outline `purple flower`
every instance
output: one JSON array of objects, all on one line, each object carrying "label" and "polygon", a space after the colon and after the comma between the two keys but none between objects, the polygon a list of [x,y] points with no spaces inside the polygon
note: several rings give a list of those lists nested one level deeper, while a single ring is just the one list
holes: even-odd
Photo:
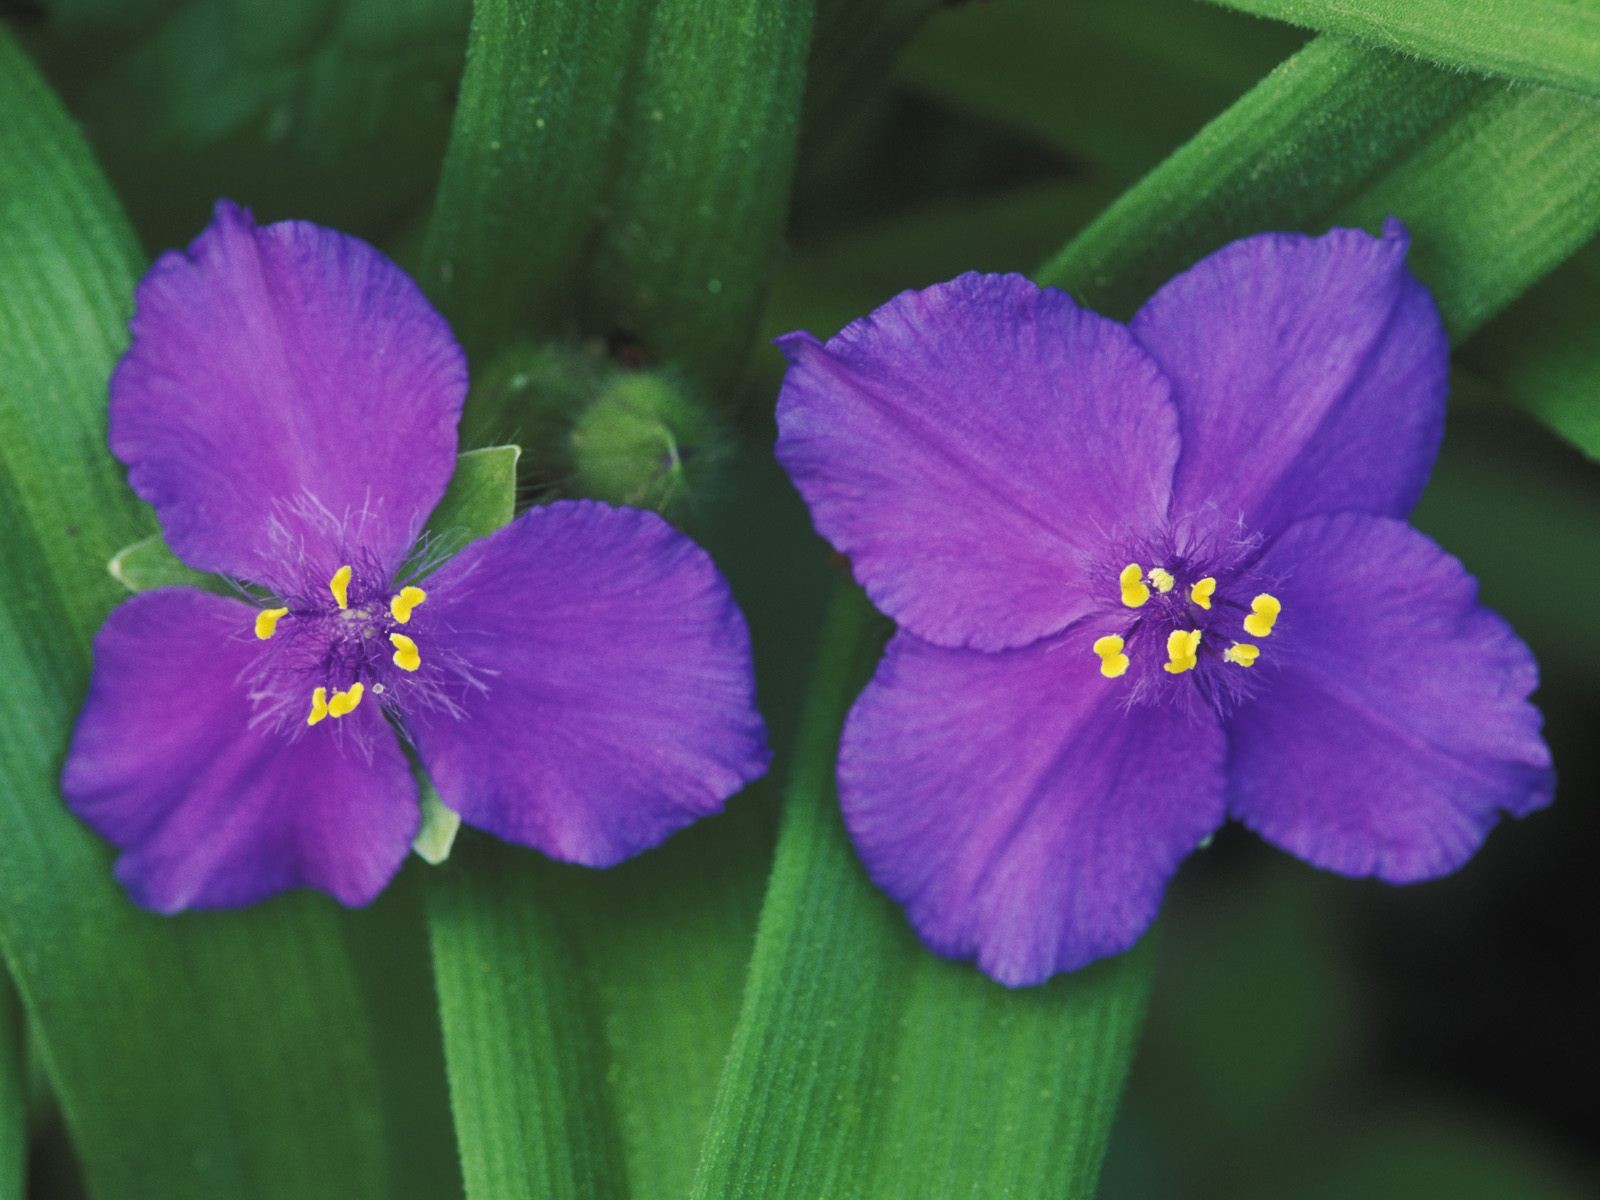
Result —
[{"label": "purple flower", "polygon": [[1272,233],[1235,242],[1165,285],[1126,327],[1078,308],[1068,296],[1015,276],[971,275],[893,300],[824,344],[801,332],[779,340],[791,362],[779,406],[779,454],[826,538],[847,555],[870,597],[902,627],[846,722],[837,769],[845,821],[868,870],[938,954],[972,959],[1003,984],[1030,984],[1131,946],[1151,922],[1177,864],[1230,816],[1314,866],[1401,883],[1449,873],[1472,855],[1502,811],[1519,817],[1550,802],[1554,778],[1534,707],[1535,661],[1506,624],[1476,603],[1476,584],[1459,563],[1405,523],[1438,450],[1444,415],[1448,348],[1430,295],[1405,267],[1406,232],[1392,220],[1381,238],[1342,228],[1320,238]]},{"label": "purple flower", "polygon": [[753,694],[747,628],[709,556],[652,513],[581,501],[534,508],[433,571],[419,533],[453,472],[467,366],[446,324],[397,266],[361,241],[299,221],[257,228],[248,213],[224,202],[188,253],[162,256],[138,287],[132,345],[111,379],[110,441],[136,492],[154,506],[171,548],[191,566],[255,584],[235,599],[178,587],[142,593],[115,609],[97,638],[91,688],[64,768],[63,787],[71,809],[123,850],[115,872],[137,902],[160,912],[247,904],[292,886],[314,886],[353,906],[371,901],[400,867],[419,824],[418,789],[400,740],[412,746],[446,803],[471,825],[561,859],[604,867],[658,843],[764,772],[768,756]]}]

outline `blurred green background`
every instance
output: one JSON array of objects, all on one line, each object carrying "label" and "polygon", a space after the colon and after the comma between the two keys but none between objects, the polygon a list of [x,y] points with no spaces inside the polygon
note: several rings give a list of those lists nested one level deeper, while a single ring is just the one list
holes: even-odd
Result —
[{"label": "blurred green background", "polygon": [[[1152,1004],[1101,1182],[1105,1197],[1526,1198],[1592,1197],[1600,1189],[1590,1078],[1597,1064],[1594,846],[1600,712],[1600,470],[1600,247],[1590,243],[1460,346],[1446,449],[1416,520],[1478,574],[1485,595],[1532,644],[1545,670],[1540,697],[1562,782],[1554,809],[1496,832],[1470,867],[1448,880],[1399,890],[1321,876],[1230,828],[1185,867],[1166,904]],[[823,335],[903,289],[972,269],[1035,271],[1111,203],[1310,39],[1308,32],[1188,0],[1013,0],[818,6],[786,232],[761,325],[768,335],[803,326]],[[309,218],[362,234],[421,271],[426,227],[459,91],[472,5],[467,0],[0,0],[0,12],[83,128],[148,254],[188,241],[220,195],[251,205],[261,219]],[[682,519],[718,553],[750,615],[760,653],[763,703],[781,751],[791,742],[827,595],[837,573],[768,455],[780,358],[766,346],[709,387],[728,417],[728,464],[689,495]],[[414,862],[384,902],[348,922],[372,1017],[400,1194],[435,1198],[461,1194],[421,911],[425,868]],[[71,1198],[80,1187],[71,1144],[36,1070],[30,1195]],[[648,362],[638,329],[577,318],[558,331],[599,356]],[[480,442],[563,434],[531,414],[484,406]],[[774,799],[764,792],[733,815],[770,854]],[[534,448],[526,493],[544,495],[569,482]],[[721,834],[713,822],[662,853],[690,859]],[[1321,217],[1304,225],[1318,231],[1343,205],[1331,195]]]}]

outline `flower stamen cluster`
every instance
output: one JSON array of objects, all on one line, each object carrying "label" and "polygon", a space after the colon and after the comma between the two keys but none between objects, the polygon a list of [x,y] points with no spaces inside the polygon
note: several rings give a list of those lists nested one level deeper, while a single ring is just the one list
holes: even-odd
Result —
[{"label": "flower stamen cluster", "polygon": [[[1182,600],[1169,601],[1159,616],[1163,624],[1177,623],[1177,627],[1168,629],[1165,642],[1167,661],[1162,665],[1167,674],[1175,676],[1194,670],[1199,664],[1200,649],[1205,632],[1214,624],[1205,615],[1188,613]],[[1138,562],[1129,562],[1118,574],[1120,604],[1127,609],[1144,609],[1154,596],[1168,597],[1176,587],[1179,579],[1164,567],[1152,567],[1147,573]],[[1100,659],[1099,672],[1109,680],[1124,676],[1133,662],[1127,648],[1143,622],[1136,622],[1130,629],[1096,638],[1091,648]],[[1258,640],[1269,637],[1283,608],[1279,600],[1268,592],[1257,593],[1241,623],[1243,629]],[[1187,603],[1207,614],[1213,614],[1218,585],[1215,576],[1207,575],[1195,580],[1187,590]],[[1234,640],[1220,654],[1221,662],[1249,669],[1258,661],[1260,649],[1256,644]]]},{"label": "flower stamen cluster", "polygon": [[385,589],[366,589],[374,598],[351,608],[350,591],[354,570],[348,563],[335,570],[326,587],[334,606],[316,599],[296,605],[282,605],[258,610],[253,621],[257,641],[272,641],[285,617],[290,621],[289,629],[315,641],[310,654],[296,655],[295,675],[304,675],[303,665],[309,659],[314,680],[305,725],[312,728],[329,718],[339,719],[355,711],[369,688],[379,697],[387,692],[388,667],[374,647],[386,640],[393,649],[388,663],[407,674],[418,672],[423,661],[416,640],[395,627],[409,624],[415,610],[428,598],[425,589],[407,584],[388,598],[386,606],[375,602]]}]

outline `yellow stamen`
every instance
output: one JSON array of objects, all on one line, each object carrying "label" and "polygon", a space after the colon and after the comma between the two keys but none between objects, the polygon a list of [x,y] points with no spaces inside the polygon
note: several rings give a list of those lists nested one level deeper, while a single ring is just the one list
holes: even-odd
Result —
[{"label": "yellow stamen", "polygon": [[1167,649],[1170,661],[1163,665],[1168,673],[1177,674],[1193,669],[1197,664],[1197,652],[1201,639],[1201,631],[1197,629],[1191,631],[1175,630],[1168,636]]},{"label": "yellow stamen", "polygon": [[357,707],[361,700],[365,690],[364,685],[357,680],[348,690],[336,691],[328,701],[328,715],[337,718],[347,715]]},{"label": "yellow stamen", "polygon": [[1270,594],[1263,593],[1256,596],[1252,602],[1252,613],[1244,618],[1243,626],[1246,631],[1257,638],[1264,638],[1270,635],[1281,612],[1281,603]]},{"label": "yellow stamen", "polygon": [[306,720],[307,726],[314,726],[326,718],[329,714],[329,707],[327,701],[327,691],[325,687],[318,687],[313,691],[311,711]]},{"label": "yellow stamen", "polygon": [[348,608],[348,590],[352,574],[352,568],[348,565],[343,565],[335,572],[329,583],[329,589],[338,606],[342,610]]},{"label": "yellow stamen", "polygon": [[1259,648],[1249,643],[1235,643],[1223,652],[1223,660],[1247,668],[1253,666],[1259,656]]},{"label": "yellow stamen", "polygon": [[1190,598],[1193,603],[1205,610],[1210,610],[1212,606],[1212,597],[1216,590],[1217,584],[1215,579],[1211,577],[1206,577],[1193,584],[1190,589]]},{"label": "yellow stamen", "polygon": [[1125,642],[1122,637],[1115,635],[1109,635],[1099,638],[1093,645],[1093,650],[1101,658],[1100,673],[1107,678],[1116,678],[1126,673],[1130,664],[1129,656],[1123,653]]},{"label": "yellow stamen", "polygon": [[254,630],[256,638],[260,640],[267,640],[272,637],[280,619],[288,614],[289,610],[285,607],[263,610],[257,613],[255,620]]},{"label": "yellow stamen", "polygon": [[396,649],[393,658],[395,665],[408,672],[415,672],[420,666],[420,655],[414,639],[399,633],[389,633],[389,639]]},{"label": "yellow stamen", "polygon": [[413,609],[422,604],[427,598],[427,593],[421,588],[413,586],[406,586],[390,600],[390,611],[394,620],[401,624],[409,623]]},{"label": "yellow stamen", "polygon": [[1160,567],[1155,567],[1150,570],[1147,577],[1156,590],[1162,594],[1170,593],[1175,584],[1175,578],[1171,573]]},{"label": "yellow stamen", "polygon": [[1143,606],[1150,599],[1150,590],[1143,580],[1143,572],[1139,563],[1130,563],[1121,572],[1119,576],[1122,603],[1127,607],[1136,608]]}]

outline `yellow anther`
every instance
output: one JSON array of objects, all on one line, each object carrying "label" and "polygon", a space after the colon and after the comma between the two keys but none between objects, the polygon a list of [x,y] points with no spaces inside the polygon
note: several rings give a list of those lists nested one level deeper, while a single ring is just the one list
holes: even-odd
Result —
[{"label": "yellow anther", "polygon": [[307,726],[314,726],[326,718],[329,714],[329,706],[327,702],[327,691],[325,687],[317,687],[313,692],[311,710],[306,720]]},{"label": "yellow anther", "polygon": [[1150,583],[1161,594],[1169,593],[1175,585],[1175,578],[1171,573],[1160,567],[1155,567],[1149,571],[1147,577]]},{"label": "yellow anther", "polygon": [[414,609],[426,600],[428,594],[420,587],[406,586],[390,600],[390,611],[394,620],[401,624],[408,623]]},{"label": "yellow anther", "polygon": [[1193,669],[1197,664],[1197,653],[1201,638],[1201,631],[1197,629],[1191,631],[1175,630],[1168,635],[1167,646],[1169,661],[1163,667],[1168,673],[1177,674]]},{"label": "yellow anther", "polygon": [[1247,668],[1253,666],[1259,656],[1259,648],[1249,643],[1235,643],[1223,652],[1223,660]]},{"label": "yellow anther", "polygon": [[1121,572],[1119,576],[1122,603],[1127,607],[1136,608],[1143,606],[1150,599],[1150,590],[1143,580],[1143,572],[1139,563],[1130,563]]},{"label": "yellow anther", "polygon": [[1100,671],[1105,678],[1116,678],[1126,673],[1130,664],[1129,656],[1123,653],[1125,642],[1122,637],[1115,635],[1107,635],[1098,639],[1093,645],[1093,650],[1101,659]]},{"label": "yellow anther", "polygon": [[255,620],[254,630],[256,638],[260,640],[268,640],[274,635],[276,627],[280,619],[288,614],[289,610],[285,607],[263,610],[257,613]]},{"label": "yellow anther", "polygon": [[1256,596],[1252,602],[1252,613],[1243,619],[1243,628],[1254,637],[1264,638],[1270,635],[1281,612],[1281,603],[1270,594],[1263,593]]},{"label": "yellow anther", "polygon": [[352,574],[352,568],[348,565],[344,565],[337,570],[332,577],[329,584],[330,591],[338,606],[342,610],[348,608],[348,589]]},{"label": "yellow anther", "polygon": [[1217,587],[1216,580],[1210,576],[1198,581],[1191,586],[1189,595],[1192,602],[1203,609],[1210,610],[1212,606],[1212,599]]},{"label": "yellow anther", "polygon": [[395,648],[393,661],[399,668],[408,672],[415,672],[420,666],[420,655],[415,641],[408,636],[398,633],[389,633],[389,639]]},{"label": "yellow anther", "polygon": [[328,715],[337,718],[347,715],[357,707],[361,700],[365,690],[364,685],[357,680],[348,690],[336,691],[328,701],[327,705]]}]

